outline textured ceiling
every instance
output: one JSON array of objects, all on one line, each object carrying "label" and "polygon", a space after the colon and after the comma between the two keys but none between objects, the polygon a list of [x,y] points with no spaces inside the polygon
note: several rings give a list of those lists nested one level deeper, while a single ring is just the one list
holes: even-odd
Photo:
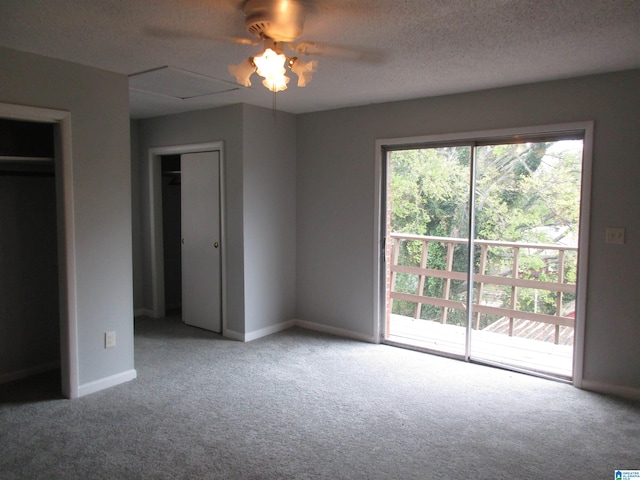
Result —
[{"label": "textured ceiling", "polygon": [[[379,61],[370,62],[321,57],[312,83],[303,89],[293,86],[277,95],[277,109],[295,113],[445,94],[640,67],[640,0],[308,0],[309,10],[301,39],[346,46],[379,54]],[[260,47],[228,43],[206,36],[247,36],[239,0],[0,0],[0,46],[41,54],[128,75],[169,66],[162,86],[170,91],[193,88],[194,78],[219,80],[213,94],[203,90],[183,98],[150,94],[139,88],[131,89],[132,117],[139,118],[243,102],[271,108],[273,96],[256,80],[251,88],[237,87],[226,66],[260,52]]]}]

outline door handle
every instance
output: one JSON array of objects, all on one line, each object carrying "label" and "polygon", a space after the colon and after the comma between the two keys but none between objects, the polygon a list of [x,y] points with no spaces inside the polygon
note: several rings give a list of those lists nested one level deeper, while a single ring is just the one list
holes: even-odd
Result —
[{"label": "door handle", "polygon": [[219,243],[217,242],[214,243],[214,248],[218,248],[219,247]]}]

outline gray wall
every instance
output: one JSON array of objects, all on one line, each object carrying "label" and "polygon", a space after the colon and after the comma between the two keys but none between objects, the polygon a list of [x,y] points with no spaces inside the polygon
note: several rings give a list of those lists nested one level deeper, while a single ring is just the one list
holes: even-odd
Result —
[{"label": "gray wall", "polygon": [[141,208],[140,204],[141,198],[139,191],[140,187],[140,163],[142,162],[137,161],[139,149],[138,138],[138,123],[133,120],[130,121],[131,151],[131,157],[132,213],[132,231],[133,243],[132,247],[133,257],[133,301],[136,308],[144,304],[143,265],[142,242],[138,240],[142,237],[144,228],[140,214]]},{"label": "gray wall", "polygon": [[[640,357],[637,346],[640,335],[640,225],[640,88],[640,71],[625,72],[410,101],[298,115],[297,192],[297,313],[301,319],[348,330],[365,337],[374,336],[374,205],[375,143],[377,139],[475,131],[593,120],[595,124],[589,264],[585,341],[584,379],[595,385],[640,388]],[[608,245],[604,242],[606,226],[626,226],[626,245]]]},{"label": "gray wall", "polygon": [[295,116],[279,111],[275,119],[271,110],[245,105],[243,126],[244,210],[245,294],[245,332],[254,332],[295,318],[296,242],[295,222],[296,218],[296,168],[295,164],[296,146]]},{"label": "gray wall", "polygon": [[142,235],[136,239],[143,256],[141,277],[143,296],[136,299],[136,309],[142,310],[151,309],[152,301],[151,282],[151,258],[149,233],[148,150],[155,147],[224,141],[225,174],[227,293],[227,328],[241,335],[273,326],[293,318],[295,306],[295,116],[280,112],[275,121],[270,110],[246,105],[235,106],[178,114],[137,121],[138,140],[139,198]]},{"label": "gray wall", "polygon": [[138,141],[138,150],[136,160],[139,171],[138,197],[139,211],[134,213],[141,221],[141,235],[133,240],[141,252],[142,262],[139,280],[143,287],[142,298],[136,298],[136,309],[152,310],[151,270],[152,264],[150,245],[149,192],[148,178],[149,174],[148,153],[150,148],[155,147],[206,143],[220,141],[224,141],[224,154],[226,209],[226,258],[228,266],[227,277],[227,327],[236,332],[243,332],[244,320],[244,292],[243,235],[242,212],[243,208],[242,187],[243,176],[242,165],[242,125],[243,109],[240,104],[213,110],[204,110],[137,121]]},{"label": "gray wall", "polygon": [[[0,102],[34,106],[69,111],[71,116],[73,179],[73,199],[76,257],[77,303],[79,384],[81,385],[132,370],[134,366],[133,351],[132,253],[131,244],[131,183],[128,88],[128,77],[53,59],[0,48]],[[108,330],[116,330],[117,344],[115,348],[104,349],[104,333]]]}]

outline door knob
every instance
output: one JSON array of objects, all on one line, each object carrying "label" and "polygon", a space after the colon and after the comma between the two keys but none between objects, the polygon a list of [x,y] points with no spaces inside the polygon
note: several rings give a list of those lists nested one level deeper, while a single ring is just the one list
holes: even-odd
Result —
[{"label": "door knob", "polygon": [[215,248],[218,248],[219,244],[218,242],[215,242],[214,245]]},{"label": "door knob", "polygon": [[184,238],[182,238],[181,241],[182,244],[186,243],[185,242]]}]

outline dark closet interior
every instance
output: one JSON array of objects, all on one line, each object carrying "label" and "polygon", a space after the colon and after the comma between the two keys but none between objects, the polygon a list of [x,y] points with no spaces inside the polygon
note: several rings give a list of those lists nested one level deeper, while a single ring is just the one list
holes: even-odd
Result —
[{"label": "dark closet interior", "polygon": [[170,313],[179,313],[182,305],[181,248],[181,155],[166,155],[161,157],[162,179],[162,201],[164,264],[165,310]]},{"label": "dark closet interior", "polygon": [[60,367],[60,334],[56,186],[54,152],[54,124],[0,119],[0,360],[0,384]]}]

